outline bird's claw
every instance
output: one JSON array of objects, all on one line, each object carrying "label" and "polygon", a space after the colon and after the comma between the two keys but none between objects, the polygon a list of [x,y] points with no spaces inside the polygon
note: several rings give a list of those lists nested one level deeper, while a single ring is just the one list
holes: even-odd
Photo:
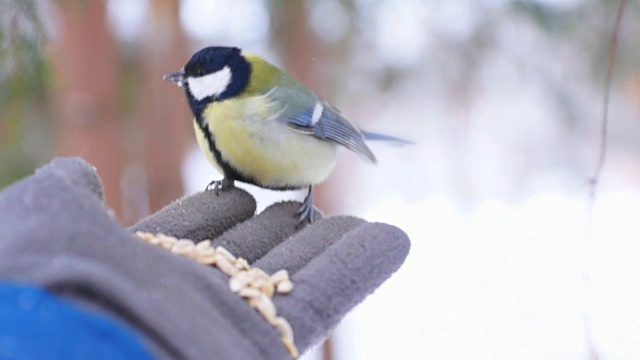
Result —
[{"label": "bird's claw", "polygon": [[206,186],[205,191],[209,191],[213,189],[214,190],[216,195],[220,195],[219,194],[220,189],[224,190],[235,187],[234,184],[233,180],[230,180],[225,178],[221,180],[213,180]]},{"label": "bird's claw", "polygon": [[299,216],[298,223],[300,225],[306,222],[313,223],[315,214],[313,202],[313,195],[311,187],[309,187],[309,192],[303,201],[301,206],[295,214]]}]

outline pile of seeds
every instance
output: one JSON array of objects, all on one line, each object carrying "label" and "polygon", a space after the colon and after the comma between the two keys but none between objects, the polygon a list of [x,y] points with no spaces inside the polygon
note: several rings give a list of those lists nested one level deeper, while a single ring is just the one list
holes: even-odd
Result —
[{"label": "pile of seeds", "polygon": [[292,357],[297,358],[299,354],[294,342],[293,331],[289,323],[285,318],[278,316],[275,306],[272,300],[274,293],[286,294],[292,291],[293,286],[286,269],[280,270],[271,275],[259,268],[251,268],[245,259],[236,257],[223,247],[212,247],[210,240],[205,240],[196,244],[191,239],[180,239],[160,233],[155,234],[137,231],[136,236],[149,243],[166,249],[175,254],[193,259],[202,264],[209,265],[214,265],[227,275],[230,276],[229,285],[230,290],[245,299],[251,307],[255,308],[279,333],[282,341]]}]

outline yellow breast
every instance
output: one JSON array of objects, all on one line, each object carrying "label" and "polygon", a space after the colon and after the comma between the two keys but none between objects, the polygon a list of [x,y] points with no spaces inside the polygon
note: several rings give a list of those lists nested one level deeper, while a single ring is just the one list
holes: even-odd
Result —
[{"label": "yellow breast", "polygon": [[[300,187],[316,184],[325,180],[335,165],[336,145],[295,131],[277,121],[275,105],[263,96],[256,96],[247,98],[231,99],[220,102],[213,102],[205,109],[204,116],[223,160],[242,174],[255,180],[261,187]],[[198,142],[206,157],[218,170],[222,170],[215,160],[201,131],[196,127]]]}]

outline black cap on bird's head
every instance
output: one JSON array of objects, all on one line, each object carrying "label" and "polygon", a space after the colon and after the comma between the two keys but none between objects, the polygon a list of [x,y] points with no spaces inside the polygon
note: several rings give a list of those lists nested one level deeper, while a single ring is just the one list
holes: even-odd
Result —
[{"label": "black cap on bird's head", "polygon": [[242,56],[240,48],[230,47],[206,47],[195,53],[181,71],[164,75],[164,79],[172,82],[184,89],[192,110],[197,117],[207,104],[213,101],[218,101],[233,97],[244,91],[249,82],[251,68],[246,59]]}]

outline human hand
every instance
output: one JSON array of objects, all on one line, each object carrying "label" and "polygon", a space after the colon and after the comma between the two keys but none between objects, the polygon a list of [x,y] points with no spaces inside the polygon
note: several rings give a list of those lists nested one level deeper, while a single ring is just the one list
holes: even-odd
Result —
[{"label": "human hand", "polygon": [[[101,187],[93,169],[81,160],[64,159],[55,161],[32,176],[0,193],[0,214],[6,215],[11,207],[13,213],[0,220],[0,234],[4,239],[0,246],[1,261],[0,275],[4,278],[34,282],[75,302],[90,305],[129,324],[138,330],[157,357],[195,359],[216,357],[234,359],[262,358],[275,359],[290,357],[275,329],[228,287],[228,277],[219,270],[132,239],[130,231],[146,231],[199,241],[207,239],[269,273],[286,268],[294,284],[293,292],[285,295],[276,294],[273,299],[279,315],[287,319],[293,328],[296,346],[302,352],[324,339],[344,315],[382,283],[401,265],[409,250],[409,240],[402,231],[390,225],[369,223],[353,217],[338,217],[323,219],[299,230],[295,213],[299,205],[292,202],[276,204],[255,217],[255,200],[243,190],[233,189],[219,193],[207,192],[180,199],[126,231],[107,215],[101,201]],[[21,256],[21,261],[10,260]]]}]

